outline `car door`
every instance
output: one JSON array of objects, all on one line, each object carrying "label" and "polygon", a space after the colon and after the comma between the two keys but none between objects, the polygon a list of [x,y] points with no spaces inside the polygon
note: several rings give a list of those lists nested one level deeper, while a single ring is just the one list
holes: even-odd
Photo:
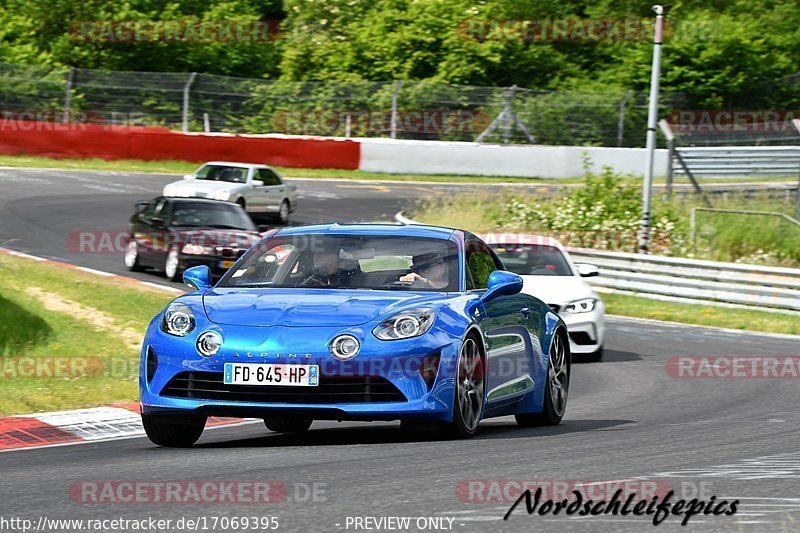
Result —
[{"label": "car door", "polygon": [[[487,409],[500,407],[518,401],[535,386],[534,356],[538,348],[538,340],[530,334],[531,326],[540,319],[538,306],[531,305],[532,299],[522,293],[508,296],[501,296],[484,303],[482,325],[488,346],[486,383],[487,395]],[[474,237],[467,239],[465,256],[468,290],[483,290],[487,288],[489,275],[496,270],[504,269],[502,263],[486,244]]]},{"label": "car door", "polygon": [[143,264],[154,265],[158,256],[158,250],[160,239],[163,238],[163,229],[165,210],[168,201],[162,197],[154,199],[137,215],[132,219],[132,228],[133,238],[137,241],[139,259]]},{"label": "car door", "polygon": [[261,211],[273,212],[277,212],[285,195],[285,185],[281,179],[275,172],[268,168],[257,169],[253,179],[261,181],[262,185],[254,188],[257,192],[257,204]]}]

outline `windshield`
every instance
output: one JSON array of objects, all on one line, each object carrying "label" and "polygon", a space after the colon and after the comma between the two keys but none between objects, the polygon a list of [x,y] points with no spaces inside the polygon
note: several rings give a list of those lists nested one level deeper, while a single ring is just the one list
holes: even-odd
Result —
[{"label": "windshield", "polygon": [[553,276],[573,276],[574,274],[565,256],[557,247],[546,245],[517,245],[497,244],[492,246],[508,270],[520,275]]},{"label": "windshield", "polygon": [[255,231],[256,228],[248,216],[238,205],[222,202],[217,203],[207,202],[177,202],[173,209],[171,220],[171,226],[229,229]]},{"label": "windshield", "polygon": [[247,180],[248,168],[213,165],[206,165],[196,172],[195,179],[209,181],[217,181],[239,183],[246,183]]},{"label": "windshield", "polygon": [[454,292],[458,290],[458,252],[455,243],[441,239],[374,236],[297,235],[284,237],[278,236],[252,248],[235,268],[228,271],[220,282],[220,287],[297,287],[327,289],[339,288]]}]

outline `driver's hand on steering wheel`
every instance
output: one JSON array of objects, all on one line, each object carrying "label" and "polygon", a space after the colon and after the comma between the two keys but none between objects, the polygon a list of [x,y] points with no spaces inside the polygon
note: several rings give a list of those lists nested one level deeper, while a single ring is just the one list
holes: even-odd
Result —
[{"label": "driver's hand on steering wheel", "polygon": [[427,279],[413,272],[412,272],[401,276],[400,276],[398,281],[403,282],[411,283],[416,282],[420,282],[428,285],[431,283]]}]

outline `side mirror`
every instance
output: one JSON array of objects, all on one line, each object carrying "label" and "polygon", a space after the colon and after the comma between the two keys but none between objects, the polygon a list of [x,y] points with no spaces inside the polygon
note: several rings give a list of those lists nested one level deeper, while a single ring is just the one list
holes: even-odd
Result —
[{"label": "side mirror", "polygon": [[480,298],[486,302],[501,296],[507,296],[517,294],[520,292],[523,286],[523,279],[518,275],[508,271],[496,270],[489,276],[488,283],[488,287],[486,291]]},{"label": "side mirror", "polygon": [[592,277],[599,276],[599,270],[596,266],[588,264],[576,264],[576,266],[578,273],[581,277]]},{"label": "side mirror", "polygon": [[264,184],[265,183],[261,180],[257,180],[255,179],[253,180],[252,181],[252,185],[255,186],[263,186]]},{"label": "side mirror", "polygon": [[204,290],[212,287],[210,282],[211,276],[209,266],[201,265],[199,266],[192,267],[184,271],[183,276],[183,280],[185,284],[198,290]]},{"label": "side mirror", "polygon": [[191,180],[195,179],[195,176],[192,174],[186,174],[188,175],[184,175],[183,178],[185,180]]}]

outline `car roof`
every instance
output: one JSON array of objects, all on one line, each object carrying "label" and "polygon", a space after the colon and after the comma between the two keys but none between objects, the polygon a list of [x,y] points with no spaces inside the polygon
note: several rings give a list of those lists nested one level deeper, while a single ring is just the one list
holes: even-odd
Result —
[{"label": "car roof", "polygon": [[331,224],[324,224],[304,226],[286,227],[279,230],[273,236],[278,235],[283,236],[317,234],[328,233],[342,235],[387,236],[424,237],[443,239],[450,239],[455,230],[443,227],[422,225],[374,224],[344,224],[335,223]]},{"label": "car roof", "polygon": [[227,166],[231,167],[252,168],[271,168],[268,166],[263,164],[247,163],[241,162],[219,161],[210,161],[203,164],[206,165]]}]

